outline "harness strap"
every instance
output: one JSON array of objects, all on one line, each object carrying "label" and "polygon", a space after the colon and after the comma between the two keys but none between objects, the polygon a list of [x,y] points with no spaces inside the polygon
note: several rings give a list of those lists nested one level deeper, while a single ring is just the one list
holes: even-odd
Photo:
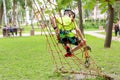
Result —
[{"label": "harness strap", "polygon": [[73,30],[60,30],[60,34],[67,34]]}]

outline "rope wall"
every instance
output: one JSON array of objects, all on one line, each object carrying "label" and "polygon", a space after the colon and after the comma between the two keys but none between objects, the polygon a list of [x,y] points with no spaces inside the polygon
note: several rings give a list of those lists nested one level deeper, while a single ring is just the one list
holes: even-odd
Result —
[{"label": "rope wall", "polygon": [[[42,30],[44,35],[46,39],[47,44],[46,44],[48,52],[49,52],[49,55],[47,56],[51,56],[51,59],[56,69],[56,71],[63,73],[68,73],[77,74],[81,75],[81,74],[85,76],[86,79],[89,76],[87,75],[92,76],[100,76],[104,77],[106,75],[102,73],[101,72],[100,68],[96,65],[95,61],[90,57],[89,59],[90,63],[89,61],[90,66],[86,68],[85,65],[85,63],[86,59],[84,55],[87,53],[88,55],[89,51],[87,49],[84,53],[84,49],[81,49],[75,52],[73,57],[64,57],[64,55],[66,52],[62,44],[58,43],[58,42],[55,35],[52,27],[50,22],[46,22],[48,21],[45,16],[45,9],[49,10],[49,8],[51,7],[51,9],[55,9],[53,7],[54,4],[50,2],[45,2],[45,0],[43,0],[44,4],[49,4],[49,5],[50,7],[48,7],[48,5],[44,5],[44,8],[43,8],[38,4],[37,4],[35,0],[33,0],[33,2],[35,6],[33,9],[36,14],[36,9],[37,11],[37,12],[39,15],[38,17],[38,15],[35,14],[39,23],[40,24],[44,24],[45,26]],[[56,12],[55,10],[51,12],[54,17],[56,17],[55,12]],[[50,21],[50,16],[52,15],[49,15],[49,19]],[[40,15],[40,19],[41,18],[40,20],[39,17]]]}]

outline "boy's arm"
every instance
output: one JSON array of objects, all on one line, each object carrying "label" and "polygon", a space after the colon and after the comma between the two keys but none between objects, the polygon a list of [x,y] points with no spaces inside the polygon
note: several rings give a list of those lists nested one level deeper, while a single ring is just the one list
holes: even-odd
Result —
[{"label": "boy's arm", "polygon": [[81,39],[81,40],[85,40],[81,31],[79,31],[81,30],[77,28],[79,27],[75,27],[75,30],[77,34],[78,34]]},{"label": "boy's arm", "polygon": [[56,22],[57,24],[56,19],[57,18],[53,17],[50,19],[51,21],[52,26],[55,31],[56,36],[59,41],[59,32]]}]

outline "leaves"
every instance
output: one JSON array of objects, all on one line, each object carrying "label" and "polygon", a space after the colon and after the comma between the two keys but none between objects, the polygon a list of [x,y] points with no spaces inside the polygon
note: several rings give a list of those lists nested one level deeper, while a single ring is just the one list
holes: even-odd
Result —
[{"label": "leaves", "polygon": [[116,0],[111,0],[108,2],[112,5],[114,5],[115,1]]},{"label": "leaves", "polygon": [[98,2],[102,3],[106,3],[106,2],[112,5],[114,5],[115,1],[116,0],[101,0]]},{"label": "leaves", "polygon": [[67,7],[72,1],[72,0],[67,1],[69,0],[56,0],[56,1],[58,5],[57,9],[62,9]]},{"label": "leaves", "polygon": [[91,9],[89,10],[93,9],[96,4],[96,0],[83,0],[83,8],[86,9]]},{"label": "leaves", "polygon": [[37,0],[38,4],[41,5],[42,5],[42,2],[39,0]]},{"label": "leaves", "polygon": [[99,8],[101,9],[101,13],[103,13],[107,11],[108,9],[108,4],[113,5],[114,5],[115,1],[116,0],[110,0],[108,1],[104,0],[100,0],[100,3]]},{"label": "leaves", "polygon": [[101,13],[107,12],[105,11],[108,9],[107,5],[108,7],[108,3],[112,5],[114,5],[115,1],[116,0],[99,0],[99,2],[97,3],[97,2],[97,0],[82,0],[83,4],[83,8],[86,9],[92,10],[96,4],[97,4],[99,4],[99,8],[101,9]]},{"label": "leaves", "polygon": [[105,13],[108,9],[108,7],[105,7],[107,8],[104,8],[101,10],[101,14]]},{"label": "leaves", "polygon": [[2,0],[0,0],[0,6],[2,4]]},{"label": "leaves", "polygon": [[104,1],[100,2],[102,3],[99,3],[99,7],[101,10],[101,14],[107,11],[108,7],[107,4],[108,6],[108,2]]}]

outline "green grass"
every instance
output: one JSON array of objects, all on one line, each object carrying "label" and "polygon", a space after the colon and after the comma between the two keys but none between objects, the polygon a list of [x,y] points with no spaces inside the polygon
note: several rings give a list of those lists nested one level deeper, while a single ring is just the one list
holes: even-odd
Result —
[{"label": "green grass", "polygon": [[[106,35],[106,32],[98,32],[101,34]],[[115,36],[114,30],[112,33],[112,36]],[[118,33],[118,35],[119,35],[119,34]]]},{"label": "green grass", "polygon": [[[48,30],[46,27],[42,29],[41,26],[36,26],[38,25],[34,26],[34,31],[37,32],[49,31],[51,29]],[[31,29],[32,29],[30,25],[22,27],[24,28],[23,33],[29,33]],[[52,32],[53,30],[51,26]]]},{"label": "green grass", "polygon": [[[23,33],[30,33],[31,28],[32,29],[31,25],[26,25],[28,26],[23,26]],[[38,26],[34,26],[34,30],[38,32],[40,32],[41,31],[39,27],[38,29]]]},{"label": "green grass", "polygon": [[[34,36],[30,37],[24,37],[8,38],[4,38],[0,39],[0,80],[63,80],[63,78],[59,75],[61,74],[54,73],[53,68],[54,70],[53,65],[50,56],[46,49],[46,40],[44,36]],[[103,67],[105,72],[110,74],[115,73],[119,75],[120,73],[120,65],[119,63],[120,59],[120,55],[119,51],[120,45],[118,45],[120,42],[112,42],[112,47],[109,49],[103,49],[104,41],[105,40],[86,35],[86,38],[88,43],[92,48],[92,53],[90,54],[91,56],[96,62],[98,66]]]},{"label": "green grass", "polygon": [[93,31],[98,30],[100,29],[94,28],[87,28],[89,29],[84,29],[84,31]]},{"label": "green grass", "polygon": [[46,43],[44,37],[37,36],[35,37],[29,37],[7,38],[0,39],[0,80],[49,80],[49,76],[52,76],[52,66],[53,68],[51,61],[50,62],[50,57],[46,50]]},{"label": "green grass", "polygon": [[117,44],[120,44],[120,42],[112,41],[111,48],[106,48],[106,49],[102,46],[104,46],[104,40],[102,39],[97,38],[89,36],[87,36],[88,44],[90,44],[93,50],[93,52],[91,54],[92,58],[95,60],[98,66],[103,68],[106,73],[112,74],[116,74],[120,76],[120,69],[119,71],[120,67],[120,63],[119,65],[120,58],[119,49],[120,45]]}]

